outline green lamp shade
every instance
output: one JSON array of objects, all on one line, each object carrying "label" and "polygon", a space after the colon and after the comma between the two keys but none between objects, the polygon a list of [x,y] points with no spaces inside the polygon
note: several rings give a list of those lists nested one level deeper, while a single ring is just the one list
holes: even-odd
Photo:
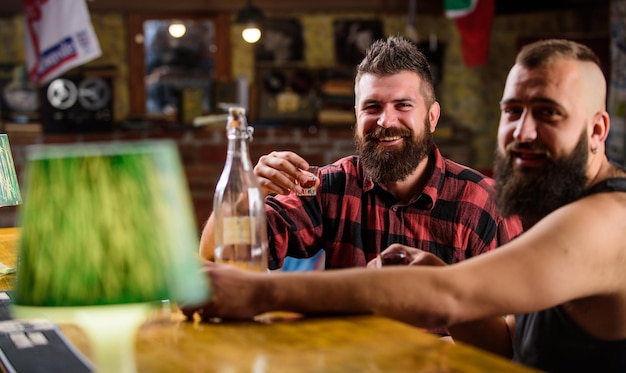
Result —
[{"label": "green lamp shade", "polygon": [[153,141],[32,146],[28,149],[24,201],[18,220],[22,229],[14,297],[15,305],[41,307],[64,307],[137,303],[169,299],[175,302],[203,302],[208,296],[208,285],[200,270],[200,261],[197,255],[198,237],[193,218],[189,194],[175,143],[165,140]]},{"label": "green lamp shade", "polygon": [[15,169],[12,155],[7,134],[0,134],[0,206],[11,206],[20,204],[22,201],[17,177]]}]

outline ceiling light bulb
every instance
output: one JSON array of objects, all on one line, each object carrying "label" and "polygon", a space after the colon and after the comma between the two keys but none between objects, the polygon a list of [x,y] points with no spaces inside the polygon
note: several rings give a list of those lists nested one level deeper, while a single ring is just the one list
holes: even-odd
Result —
[{"label": "ceiling light bulb", "polygon": [[169,25],[168,30],[169,33],[172,37],[177,38],[181,38],[186,32],[186,28],[184,24],[178,23],[173,23]]},{"label": "ceiling light bulb", "polygon": [[247,26],[242,32],[242,36],[245,41],[249,43],[256,43],[261,37],[261,31],[258,27],[254,26]]}]

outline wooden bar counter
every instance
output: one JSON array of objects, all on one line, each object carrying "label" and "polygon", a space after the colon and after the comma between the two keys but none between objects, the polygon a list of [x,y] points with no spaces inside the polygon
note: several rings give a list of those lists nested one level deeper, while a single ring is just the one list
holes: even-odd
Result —
[{"label": "wooden bar counter", "polygon": [[[316,318],[287,318],[271,322],[201,323],[184,321],[184,317],[174,309],[169,316],[150,320],[141,327],[136,339],[136,356],[138,372],[274,372],[454,372],[531,372],[532,370],[496,356],[462,344],[453,344],[441,341],[436,336],[425,333],[405,324],[381,317],[371,316],[351,316]],[[15,265],[16,243],[19,233],[18,228],[0,229],[0,261],[8,265]],[[78,327],[71,325],[61,325],[62,331],[86,356],[90,356],[89,345],[85,336]],[[0,276],[0,289],[9,290],[15,275]]]}]

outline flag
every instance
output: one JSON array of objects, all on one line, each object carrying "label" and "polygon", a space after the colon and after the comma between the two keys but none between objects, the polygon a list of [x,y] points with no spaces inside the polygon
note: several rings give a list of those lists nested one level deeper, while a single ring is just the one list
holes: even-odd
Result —
[{"label": "flag", "polygon": [[25,48],[26,60],[30,79],[35,82],[41,84],[46,82],[77,66],[84,64],[100,56],[101,52],[100,46],[92,26],[85,0],[22,0],[24,6],[25,24]]},{"label": "flag", "polygon": [[456,25],[461,37],[461,48],[465,64],[470,67],[478,66],[486,64],[488,60],[490,38],[495,12],[495,0],[445,0],[444,3],[446,16],[455,20]]},{"label": "flag", "polygon": [[452,19],[462,17],[472,13],[476,6],[478,0],[444,0],[445,12],[446,17]]}]

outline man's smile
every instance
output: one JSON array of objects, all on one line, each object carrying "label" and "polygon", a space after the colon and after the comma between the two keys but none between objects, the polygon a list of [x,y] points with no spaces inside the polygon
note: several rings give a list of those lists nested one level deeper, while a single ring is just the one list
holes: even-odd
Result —
[{"label": "man's smile", "polygon": [[509,151],[512,159],[513,159],[515,165],[522,167],[539,167],[544,165],[548,158],[547,152],[543,151],[536,151],[524,149],[517,149]]}]

